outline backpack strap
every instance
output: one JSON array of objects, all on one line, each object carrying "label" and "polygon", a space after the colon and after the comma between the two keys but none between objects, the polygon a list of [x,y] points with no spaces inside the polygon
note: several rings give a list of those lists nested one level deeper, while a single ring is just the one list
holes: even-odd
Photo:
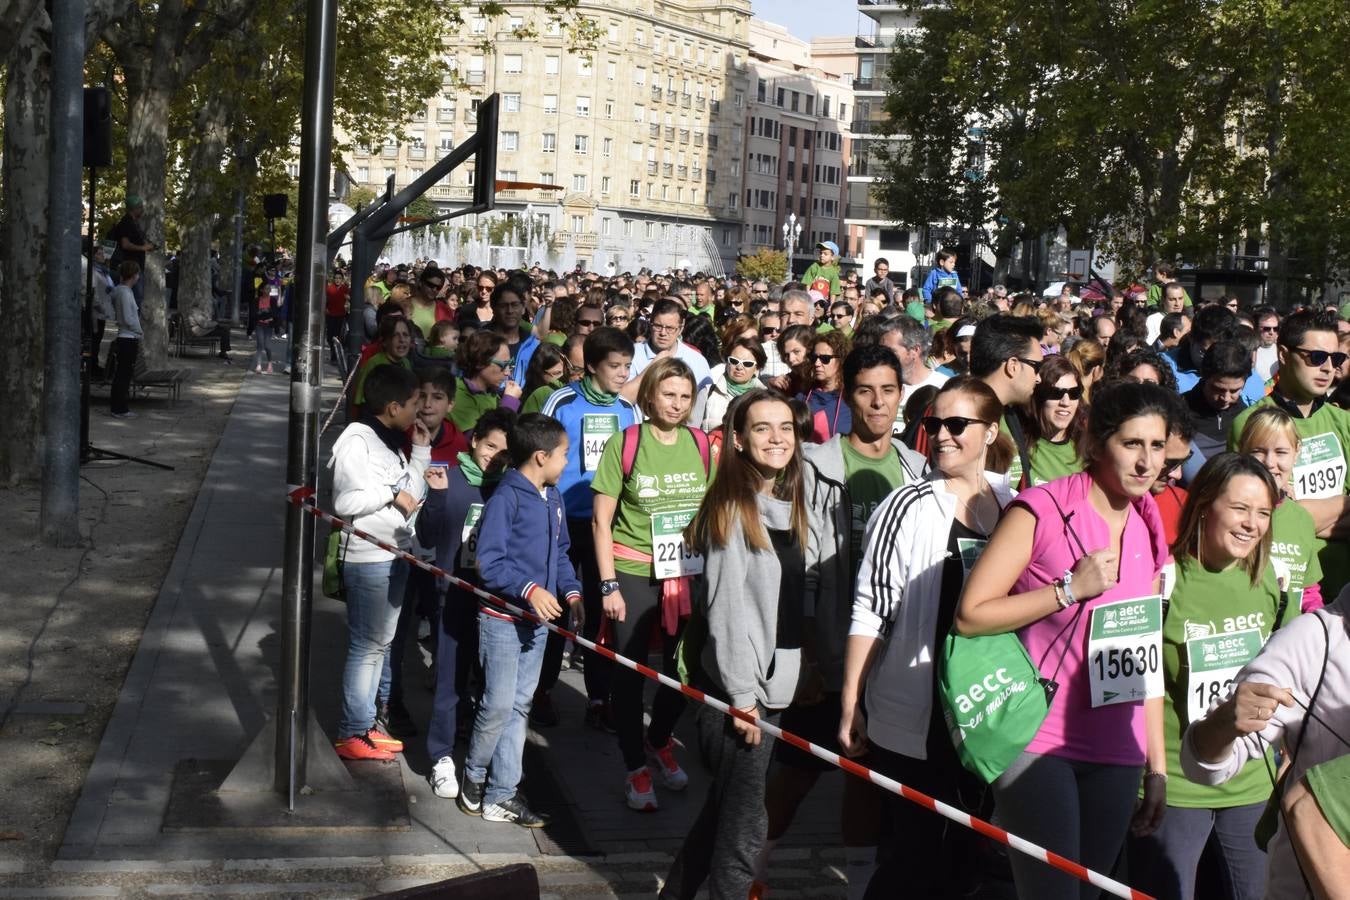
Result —
[{"label": "backpack strap", "polygon": [[622,441],[621,466],[623,478],[625,482],[630,478],[634,467],[640,441],[641,427],[640,423],[626,427],[622,434]]},{"label": "backpack strap", "polygon": [[709,477],[711,473],[711,455],[710,440],[708,434],[702,430],[691,426],[686,426],[692,437],[697,447],[705,469],[705,477]]}]

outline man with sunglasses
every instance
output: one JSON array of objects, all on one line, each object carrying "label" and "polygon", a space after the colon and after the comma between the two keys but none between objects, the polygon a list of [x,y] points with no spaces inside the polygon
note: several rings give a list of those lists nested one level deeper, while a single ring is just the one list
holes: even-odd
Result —
[{"label": "man with sunglasses", "polygon": [[[824,443],[803,445],[803,474],[811,538],[808,542],[806,584],[805,665],[797,700],[782,713],[782,727],[839,753],[838,726],[842,712],[844,654],[852,618],[853,594],[868,522],[886,497],[897,488],[922,479],[930,469],[926,459],[891,436],[902,393],[900,362],[890,350],[878,344],[854,349],[842,362],[843,396],[851,414],[850,432],[836,434]],[[800,804],[829,766],[781,741],[776,747],[764,798],[768,817],[767,841],[761,862],[789,827]],[[875,857],[879,811],[876,789],[860,779],[846,779],[842,786],[841,825],[851,882],[870,878],[870,863]]]},{"label": "man with sunglasses", "polygon": [[[1179,483],[1188,483],[1199,467],[1193,447],[1195,426],[1183,400],[1175,395],[1168,395],[1173,398],[1176,408],[1164,450],[1164,465],[1150,488],[1163,523],[1165,537],[1169,546],[1176,540],[1182,510],[1187,498],[1187,492]],[[1164,567],[1165,592],[1175,581],[1172,563]]]},{"label": "man with sunglasses", "polygon": [[1000,431],[1010,436],[1017,449],[1008,473],[1008,484],[1014,489],[1022,488],[1023,475],[1030,472],[1027,440],[1021,423],[1015,410],[1024,408],[1031,399],[1039,379],[1038,371],[1044,359],[1041,343],[1044,337],[1044,329],[1038,318],[998,314],[985,318],[977,326],[970,345],[969,373],[982,380],[995,391],[1005,411],[1000,423]]},{"label": "man with sunglasses", "polygon": [[1287,317],[1281,326],[1279,338],[1279,379],[1272,393],[1237,416],[1229,430],[1228,449],[1235,450],[1250,411],[1272,403],[1289,413],[1301,440],[1294,467],[1291,487],[1293,495],[1313,516],[1319,538],[1330,539],[1318,555],[1323,570],[1322,595],[1334,598],[1350,580],[1350,544],[1343,539],[1350,535],[1350,501],[1346,501],[1347,469],[1350,464],[1350,413],[1325,401],[1338,369],[1347,361],[1347,355],[1339,350],[1335,316],[1304,309]]},{"label": "man with sunglasses", "polygon": [[1253,313],[1259,344],[1256,354],[1254,368],[1263,381],[1269,381],[1275,373],[1278,363],[1278,350],[1277,341],[1279,332],[1280,318],[1277,312],[1267,305],[1256,309]]}]

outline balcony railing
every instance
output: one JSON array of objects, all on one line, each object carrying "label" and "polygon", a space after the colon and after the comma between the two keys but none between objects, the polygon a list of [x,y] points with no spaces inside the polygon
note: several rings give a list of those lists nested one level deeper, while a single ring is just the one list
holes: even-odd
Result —
[{"label": "balcony railing", "polygon": [[714,134],[708,136],[708,148],[714,150],[718,148],[718,136]]},{"label": "balcony railing", "polygon": [[706,105],[706,98],[701,96],[696,98],[695,107],[700,110],[704,109]]},{"label": "balcony railing", "polygon": [[416,160],[425,159],[426,155],[425,147],[411,146],[408,151],[408,158]]},{"label": "balcony railing", "polygon": [[673,172],[673,164],[667,163],[662,165],[662,175],[666,177],[672,176]]},{"label": "balcony railing", "polygon": [[647,161],[647,171],[649,175],[656,175],[658,167],[658,163],[654,161]]},{"label": "balcony railing", "polygon": [[396,158],[398,155],[398,146],[386,144],[382,146],[381,152],[381,156],[385,158]]},{"label": "balcony railing", "polygon": [[657,85],[652,85],[651,90],[653,100],[657,100],[659,101],[662,97],[662,89]]},{"label": "balcony railing", "polygon": [[676,167],[676,171],[677,177],[682,178],[688,178],[688,167],[682,165]]},{"label": "balcony railing", "polygon": [[679,129],[679,141],[682,143],[689,143],[690,139],[690,131],[687,129]]},{"label": "balcony railing", "polygon": [[480,85],[484,83],[485,79],[485,75],[484,71],[475,71],[471,70],[465,74],[466,83],[472,85]]},{"label": "balcony railing", "polygon": [[677,92],[673,90],[667,90],[665,93],[665,101],[672,104],[676,103]]},{"label": "balcony railing", "polygon": [[692,96],[687,93],[682,93],[680,96],[680,105],[685,108],[690,108],[692,103]]},{"label": "balcony railing", "polygon": [[650,124],[649,129],[650,137],[654,138],[658,138],[660,136],[661,128],[660,124]]},{"label": "balcony railing", "polygon": [[454,124],[456,111],[454,107],[440,108],[437,113],[437,122],[443,124]]},{"label": "balcony railing", "polygon": [[664,129],[664,138],[669,141],[674,140],[675,136],[675,130],[673,126],[666,126]]},{"label": "balcony railing", "polygon": [[716,99],[710,100],[710,112],[715,115],[720,113],[721,101]]},{"label": "balcony railing", "polygon": [[855,78],[853,84],[854,90],[861,91],[883,91],[887,89],[888,85],[885,78],[873,76],[875,77]]},{"label": "balcony railing", "polygon": [[704,135],[700,132],[695,132],[693,138],[693,142],[696,147],[702,147],[704,144]]}]

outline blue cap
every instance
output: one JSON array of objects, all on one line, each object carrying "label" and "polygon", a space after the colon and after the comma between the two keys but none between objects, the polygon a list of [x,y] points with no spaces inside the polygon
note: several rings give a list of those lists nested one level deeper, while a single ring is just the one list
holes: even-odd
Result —
[{"label": "blue cap", "polygon": [[832,241],[825,241],[817,243],[816,248],[818,249],[822,248],[830,250],[835,256],[839,256],[839,249],[837,244]]}]

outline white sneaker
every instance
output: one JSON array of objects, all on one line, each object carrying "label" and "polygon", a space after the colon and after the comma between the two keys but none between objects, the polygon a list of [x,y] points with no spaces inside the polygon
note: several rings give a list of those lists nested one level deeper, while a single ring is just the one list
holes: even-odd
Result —
[{"label": "white sneaker", "polygon": [[671,738],[663,748],[654,748],[647,742],[646,749],[648,761],[648,766],[659,774],[662,782],[667,789],[674,791],[683,790],[688,784],[688,775],[680,766],[674,754],[675,742]]},{"label": "white sneaker", "polygon": [[628,773],[625,782],[625,791],[627,803],[630,808],[637,811],[652,812],[657,810],[658,806],[651,774],[647,768],[643,767]]},{"label": "white sneaker", "polygon": [[449,755],[439,759],[433,768],[429,780],[435,796],[445,799],[453,799],[458,796],[459,790],[453,759]]}]

